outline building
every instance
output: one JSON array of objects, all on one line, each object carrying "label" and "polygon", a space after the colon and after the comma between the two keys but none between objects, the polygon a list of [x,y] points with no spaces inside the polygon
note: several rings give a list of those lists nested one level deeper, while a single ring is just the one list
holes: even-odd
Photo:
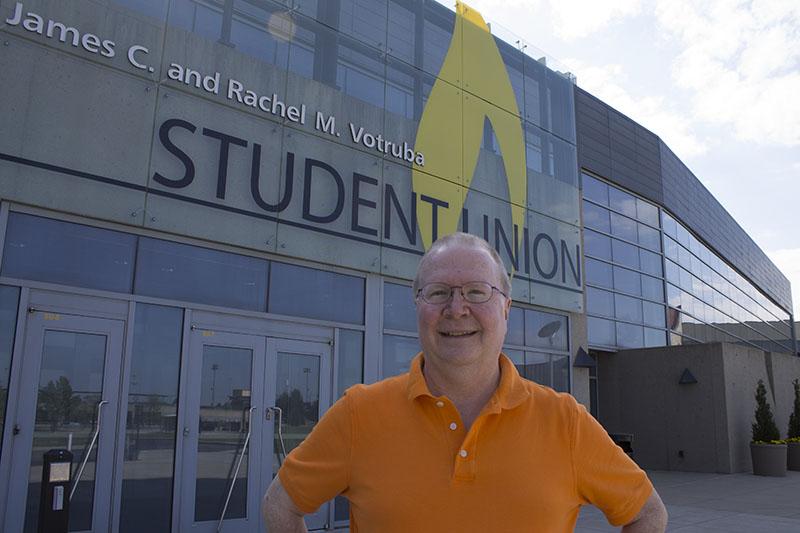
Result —
[{"label": "building", "polygon": [[[480,15],[462,5],[456,13],[430,0],[225,0],[120,0],[60,2],[32,0],[1,4],[0,117],[0,372],[2,427],[0,458],[0,521],[8,532],[35,531],[44,450],[68,447],[75,455],[71,531],[213,531],[222,523],[227,531],[259,531],[258,502],[284,457],[349,385],[401,373],[418,348],[410,282],[420,256],[436,237],[460,228],[488,238],[515,274],[506,350],[526,377],[572,393],[615,431],[635,430],[637,444],[651,430],[627,419],[615,392],[643,373],[639,359],[621,365],[636,348],[652,356],[723,341],[758,350],[748,356],[795,372],[790,291],[787,280],[659,138],[574,85],[574,78],[492,36]],[[347,502],[338,498],[307,519],[313,529],[347,526]]]}]

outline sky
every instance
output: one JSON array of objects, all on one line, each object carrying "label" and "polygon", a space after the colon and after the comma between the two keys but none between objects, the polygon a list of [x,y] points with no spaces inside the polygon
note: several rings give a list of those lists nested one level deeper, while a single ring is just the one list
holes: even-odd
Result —
[{"label": "sky", "polygon": [[[576,75],[578,85],[658,135],[670,147],[791,281],[795,317],[800,317],[800,230],[797,223],[797,207],[800,196],[800,2],[796,0],[465,0],[468,5],[478,10],[491,26],[494,34],[513,44],[519,38],[529,46],[525,51],[536,58],[541,53]],[[437,0],[454,10],[455,0]]]}]

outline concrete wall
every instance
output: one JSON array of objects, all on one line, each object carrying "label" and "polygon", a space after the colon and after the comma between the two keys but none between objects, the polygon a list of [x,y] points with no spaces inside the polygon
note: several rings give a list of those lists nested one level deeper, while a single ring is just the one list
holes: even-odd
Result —
[{"label": "concrete wall", "polygon": [[[731,473],[751,470],[749,447],[755,402],[755,389],[759,379],[764,380],[779,429],[784,437],[793,400],[792,380],[800,376],[800,358],[784,354],[772,354],[739,345],[717,343],[624,351],[599,357],[599,388],[600,420],[609,432],[634,433],[634,457],[641,466],[648,469]],[[687,367],[698,383],[679,385],[680,376]]]}]

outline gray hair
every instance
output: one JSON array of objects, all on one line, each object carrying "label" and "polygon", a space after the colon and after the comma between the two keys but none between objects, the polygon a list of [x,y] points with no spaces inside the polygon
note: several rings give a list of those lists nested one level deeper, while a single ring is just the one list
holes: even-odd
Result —
[{"label": "gray hair", "polygon": [[501,288],[510,299],[511,295],[511,283],[509,275],[497,251],[484,239],[471,234],[460,232],[456,232],[437,239],[425,253],[420,261],[415,278],[412,285],[412,291],[415,296],[420,287],[420,274],[432,255],[445,247],[457,245],[461,245],[486,251],[495,263],[498,276]]}]

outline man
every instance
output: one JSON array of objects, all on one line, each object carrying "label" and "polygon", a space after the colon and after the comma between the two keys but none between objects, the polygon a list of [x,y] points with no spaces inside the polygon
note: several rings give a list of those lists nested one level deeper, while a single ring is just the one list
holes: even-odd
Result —
[{"label": "man", "polygon": [[412,362],[410,372],[369,386],[355,385],[329,410],[306,440],[290,454],[264,497],[263,509],[269,533],[306,531],[302,517],[341,492],[351,503],[351,532],[429,532],[572,531],[582,504],[596,504],[614,525],[624,525],[624,532],[657,532],[666,529],[666,509],[644,473],[608,437],[604,430],[573,398],[521,378],[510,360],[501,354],[511,302],[509,278],[498,255],[485,240],[461,232],[439,239],[422,258],[414,284],[421,352]]}]

